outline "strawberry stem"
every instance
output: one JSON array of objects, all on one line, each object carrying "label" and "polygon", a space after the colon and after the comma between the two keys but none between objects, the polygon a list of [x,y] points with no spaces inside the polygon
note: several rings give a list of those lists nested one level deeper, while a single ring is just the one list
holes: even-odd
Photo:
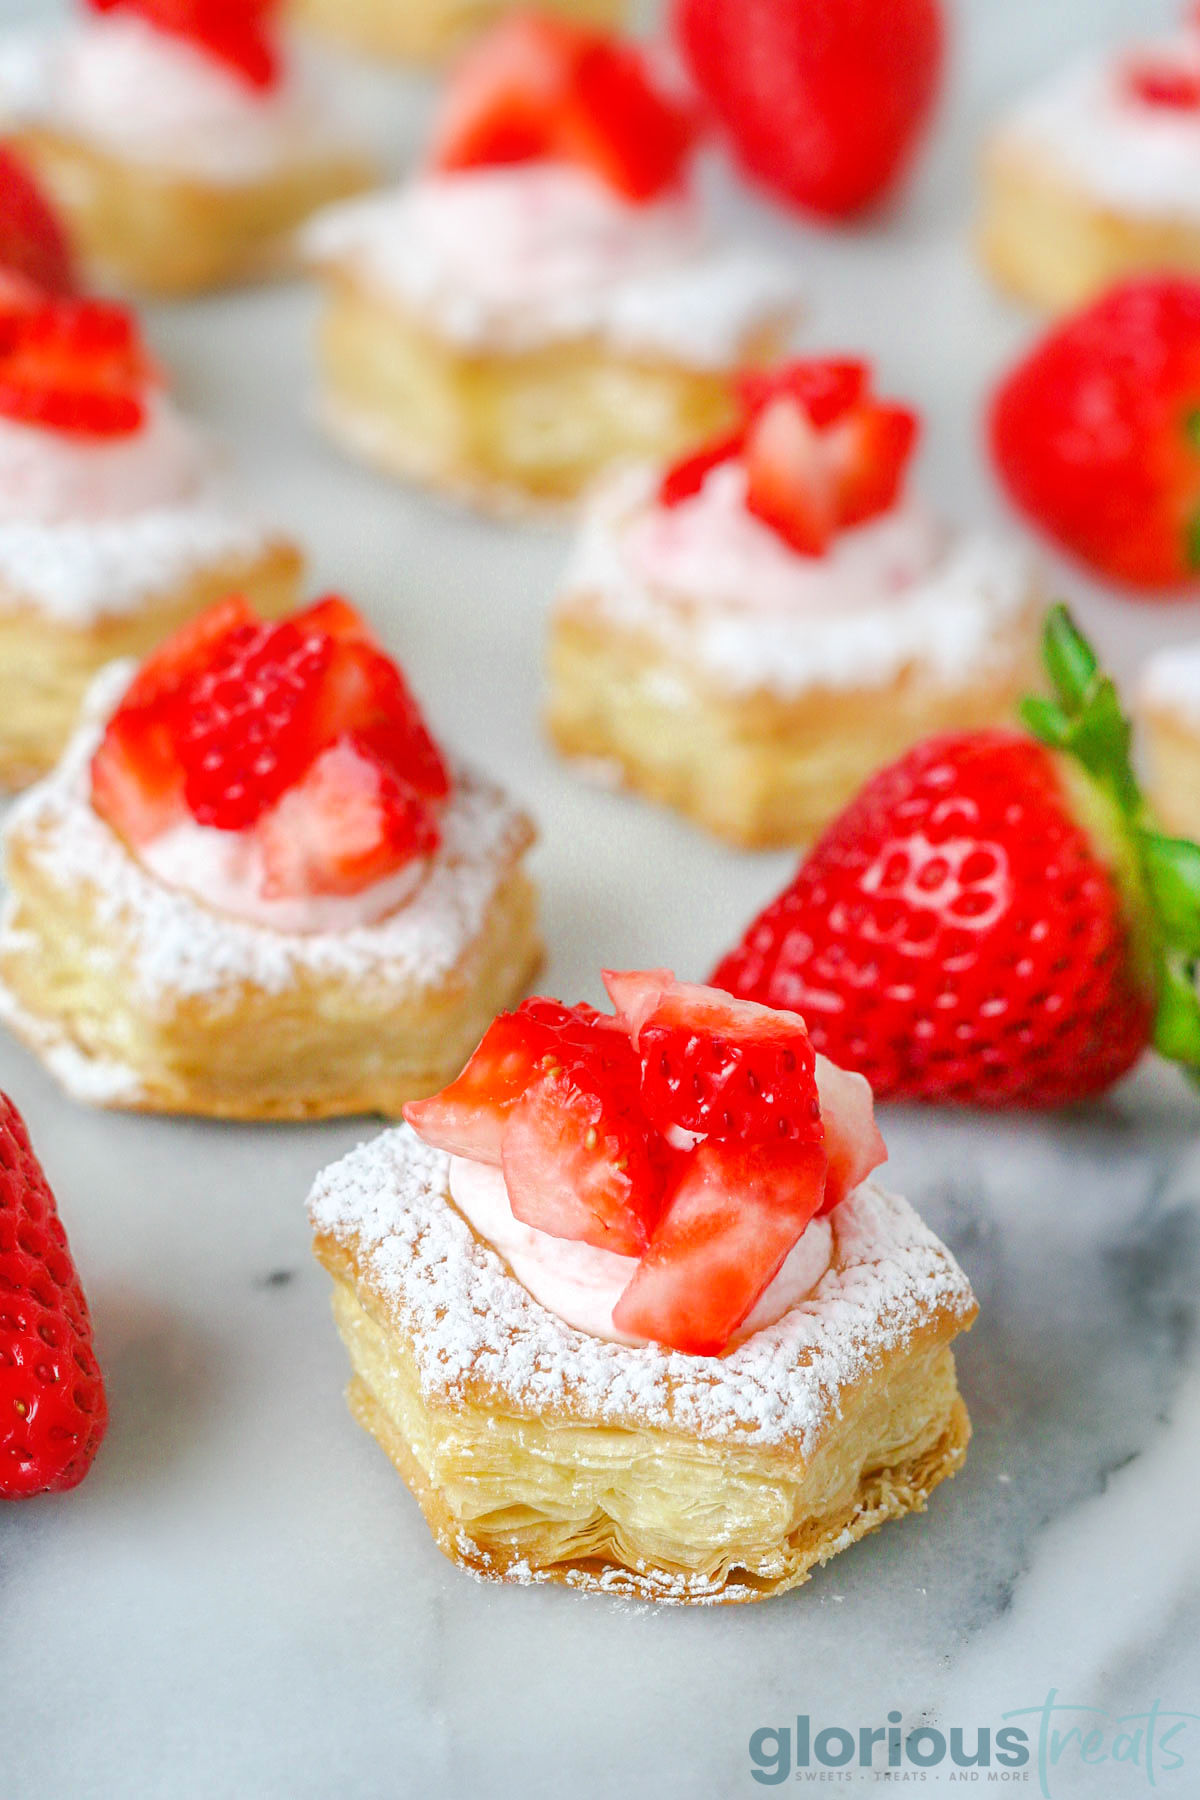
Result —
[{"label": "strawberry stem", "polygon": [[1077,761],[1118,810],[1150,914],[1157,995],[1153,1045],[1164,1056],[1182,1065],[1198,1083],[1200,1074],[1200,845],[1160,833],[1134,774],[1131,757],[1132,730],[1113,684],[1064,605],[1053,606],[1045,622],[1043,650],[1054,698],[1027,698],[1021,708],[1022,719],[1037,740]]}]

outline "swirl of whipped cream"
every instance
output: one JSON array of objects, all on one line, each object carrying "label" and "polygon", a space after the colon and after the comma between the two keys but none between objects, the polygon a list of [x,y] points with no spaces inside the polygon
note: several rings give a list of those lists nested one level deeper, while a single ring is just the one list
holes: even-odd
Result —
[{"label": "swirl of whipped cream", "polygon": [[0,523],[55,525],[109,521],[176,504],[196,497],[211,475],[211,451],[165,396],[157,395],[149,400],[142,428],[125,436],[92,438],[0,418]]}]

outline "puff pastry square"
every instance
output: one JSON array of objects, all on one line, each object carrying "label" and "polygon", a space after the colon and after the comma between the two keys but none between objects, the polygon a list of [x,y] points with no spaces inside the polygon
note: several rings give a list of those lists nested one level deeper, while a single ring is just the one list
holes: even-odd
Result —
[{"label": "puff pastry square", "polygon": [[29,125],[8,135],[12,146],[29,165],[69,226],[72,238],[93,278],[118,288],[167,297],[196,293],[277,272],[291,261],[294,230],[318,208],[367,188],[375,173],[359,152],[327,150],[290,167],[242,183],[216,182],[127,161],[67,133],[42,125]]},{"label": "puff pastry square", "polygon": [[361,1147],[319,1176],[309,1201],[317,1257],[334,1277],[334,1316],[351,1358],[350,1409],[385,1450],[410,1488],[442,1552],[484,1580],[555,1583],[675,1603],[743,1603],[781,1592],[886,1520],[923,1508],[932,1489],[962,1466],[970,1429],[949,1345],[973,1321],[976,1305],[962,1270],[906,1203],[866,1184],[831,1214],[835,1246],[830,1267],[808,1300],[719,1359],[612,1343],[579,1333],[542,1308],[471,1229],[448,1196],[449,1159],[402,1126]]},{"label": "puff pastry square", "polygon": [[[331,277],[317,345],[321,372],[318,413],[329,434],[353,455],[395,477],[424,483],[482,508],[503,514],[569,503],[613,463],[630,457],[669,456],[724,429],[734,414],[729,371],[686,366],[665,356],[620,352],[599,338],[572,339],[512,350],[466,348],[436,334],[424,320],[393,296],[383,296],[350,272],[338,272]],[[774,331],[765,331],[745,347],[746,364],[770,361],[779,343]]]},{"label": "puff pastry square", "polygon": [[[0,571],[0,792],[22,788],[50,769],[64,750],[89,685],[100,669],[114,660],[130,657],[140,659],[184,622],[230,592],[242,592],[262,617],[278,617],[296,604],[303,561],[298,551],[283,540],[268,540],[260,548],[225,555],[166,584],[129,607],[101,607],[87,617],[62,616]],[[23,535],[48,541],[90,531],[88,527],[31,528]],[[152,515],[147,522],[152,537],[157,523]]]},{"label": "puff pastry square", "polygon": [[1200,223],[1172,212],[1124,212],[1100,200],[1030,146],[1008,140],[999,132],[984,152],[982,199],[977,238],[981,260],[997,284],[1018,297],[1053,312],[1070,310],[1087,302],[1121,279],[1139,273],[1166,269],[1200,273]]},{"label": "puff pastry square", "polygon": [[96,683],[95,705],[56,772],[21,798],[7,824],[4,836],[8,897],[0,929],[0,1016],[77,1099],[123,1108],[245,1119],[300,1119],[374,1112],[397,1115],[405,1101],[435,1091],[456,1073],[494,1015],[521,994],[540,958],[534,889],[522,865],[534,828],[490,783],[462,770],[443,819],[443,843],[411,899],[379,924],[334,933],[284,934],[220,914],[150,876],[90,806],[88,769],[104,718],[130,679],[130,665],[119,665]]},{"label": "puff pastry square", "polygon": [[[514,8],[514,0],[293,0],[292,11],[296,20],[357,49],[377,56],[417,62],[440,62]],[[617,29],[628,11],[624,0],[542,0],[540,11],[562,15],[581,24]]]}]

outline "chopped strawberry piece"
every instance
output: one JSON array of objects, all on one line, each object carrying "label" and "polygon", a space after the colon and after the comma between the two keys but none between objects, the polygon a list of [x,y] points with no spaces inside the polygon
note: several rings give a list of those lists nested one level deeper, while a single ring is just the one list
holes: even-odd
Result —
[{"label": "chopped strawberry piece", "polygon": [[182,38],[215,59],[252,89],[267,90],[279,80],[280,62],[270,31],[271,19],[278,9],[278,0],[86,0],[93,10],[100,13],[129,10],[163,33]]},{"label": "chopped strawberry piece", "polygon": [[775,370],[746,372],[739,378],[738,389],[743,406],[752,419],[760,415],[773,400],[786,396],[798,402],[818,429],[823,429],[845,416],[865,395],[869,379],[869,367],[860,360],[827,358],[792,361]]},{"label": "chopped strawberry piece", "polygon": [[837,482],[818,431],[801,405],[788,396],[772,400],[750,429],[746,446],[747,486],[746,509],[772,528],[797,554],[822,556],[837,528]]},{"label": "chopped strawberry piece", "polygon": [[156,706],[175,700],[191,680],[209,666],[218,646],[233,633],[255,628],[258,621],[244,596],[234,595],[223,599],[180,627],[142,662],[121,703],[122,709]]},{"label": "chopped strawberry piece", "polygon": [[863,1076],[842,1069],[820,1054],[815,1059],[815,1076],[823,1125],[827,1168],[825,1193],[820,1212],[829,1213],[887,1159],[887,1148],[874,1117],[874,1100],[870,1084]]},{"label": "chopped strawberry piece", "polygon": [[558,1064],[588,1038],[593,1028],[616,1030],[615,1022],[586,1005],[568,1007],[551,999],[535,998],[526,1001],[514,1012],[502,1013],[495,1019],[459,1077],[437,1095],[405,1105],[405,1119],[425,1142],[454,1154],[498,1166],[501,1162],[501,1135],[509,1111],[547,1064]]},{"label": "chopped strawberry piece", "polygon": [[833,433],[836,471],[838,525],[843,528],[854,526],[891,509],[897,499],[906,467],[918,438],[918,416],[908,408],[872,404],[858,406],[841,421]]},{"label": "chopped strawberry piece", "polygon": [[1200,69],[1163,59],[1142,58],[1131,61],[1125,68],[1123,79],[1126,92],[1136,100],[1146,105],[1182,111],[1192,111],[1200,108]]},{"label": "chopped strawberry piece", "polygon": [[258,823],[264,870],[263,893],[267,898],[353,894],[397,872],[412,860],[433,854],[440,840],[436,819],[425,800],[398,777],[369,747],[349,737],[323,750],[305,774]]},{"label": "chopped strawberry piece", "polygon": [[451,84],[432,151],[433,166],[446,171],[555,158],[575,161],[590,169],[625,197],[638,202],[650,199],[678,182],[695,135],[691,114],[655,89],[636,50],[595,31],[560,20],[521,13],[499,24],[463,61]]},{"label": "chopped strawberry piece", "polygon": [[170,725],[157,708],[123,708],[110,720],[91,764],[91,796],[94,809],[126,843],[136,846],[149,842],[187,817],[183,793],[183,774],[176,755]]},{"label": "chopped strawberry piece", "polygon": [[27,169],[11,151],[0,147],[0,272],[29,282],[31,299],[41,294],[70,295],[77,286],[71,251],[63,226]]},{"label": "chopped strawberry piece", "polygon": [[739,430],[721,437],[702,449],[679,460],[669,467],[660,485],[658,496],[659,504],[667,508],[672,508],[695,496],[701,489],[713,469],[739,457],[745,445],[745,430]]},{"label": "chopped strawberry piece", "polygon": [[406,681],[396,665],[364,636],[360,639],[340,637],[324,673],[312,730],[318,744],[350,732],[372,747],[394,772],[422,795],[433,800],[446,797],[450,787],[449,773]]},{"label": "chopped strawberry piece", "polygon": [[625,1033],[597,1028],[595,1040],[537,1078],[511,1110],[502,1135],[502,1165],[513,1216],[540,1230],[633,1257],[645,1249],[661,1207],[666,1152],[639,1106],[639,1064]]},{"label": "chopped strawberry piece", "polygon": [[707,1141],[678,1161],[678,1179],[650,1245],[613,1312],[613,1323],[623,1332],[693,1354],[718,1354],[745,1320],[821,1206],[825,1187],[825,1154],[819,1145],[768,1151],[763,1146]]},{"label": "chopped strawberry piece", "polygon": [[190,686],[188,716],[181,721],[176,750],[184,769],[187,806],[199,824],[236,832],[254,824],[306,771],[323,745],[315,730],[323,684],[334,656],[334,641],[323,633],[303,631],[291,620],[231,634]]},{"label": "chopped strawberry piece", "polygon": [[734,1002],[717,990],[671,980],[660,986],[656,972],[647,986],[659,986],[658,998],[647,1008],[648,994],[637,994],[617,976],[610,990],[618,1007],[632,1006],[631,1033],[641,1062],[641,1101],[647,1117],[662,1133],[681,1132],[749,1143],[822,1143],[823,1133],[814,1071],[815,1057],[804,1022],[797,1015],[760,1006]]},{"label": "chopped strawberry piece", "polygon": [[294,622],[304,631],[320,631],[336,639],[361,643],[377,649],[376,639],[356,609],[340,596],[328,594],[293,616]]},{"label": "chopped strawberry piece", "polygon": [[133,315],[119,307],[95,301],[47,300],[35,306],[14,305],[0,312],[0,416],[74,435],[104,437],[130,435],[140,429],[145,416],[145,394],[157,375],[141,344]]}]

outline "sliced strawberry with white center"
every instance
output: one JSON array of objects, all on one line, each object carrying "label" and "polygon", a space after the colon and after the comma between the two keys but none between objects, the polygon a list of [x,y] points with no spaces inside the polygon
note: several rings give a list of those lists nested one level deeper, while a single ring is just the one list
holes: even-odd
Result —
[{"label": "sliced strawberry with white center", "polygon": [[836,474],[838,528],[849,528],[890,510],[898,497],[904,474],[918,436],[918,419],[909,408],[871,403],[854,408],[829,434],[831,457]]},{"label": "sliced strawberry with white center", "polygon": [[594,1025],[616,1031],[615,1022],[586,1005],[568,1007],[553,999],[531,998],[513,1012],[501,1013],[492,1023],[461,1074],[437,1095],[404,1106],[405,1119],[426,1143],[472,1160],[499,1166],[501,1162],[501,1135],[509,1111],[540,1073],[568,1057]]},{"label": "sliced strawberry with white center", "polygon": [[825,1156],[820,1146],[769,1151],[763,1147],[707,1141],[678,1161],[679,1177],[649,1248],[612,1313],[618,1330],[694,1354],[718,1354],[747,1317],[822,1204],[825,1184]]},{"label": "sliced strawberry with white center", "polygon": [[433,854],[441,840],[436,819],[426,800],[392,771],[369,746],[350,736],[322,751],[305,774],[260,821],[257,828],[264,866],[263,893],[267,898],[353,894],[395,873],[415,859]]},{"label": "sliced strawberry with white center", "polygon": [[869,1082],[859,1074],[843,1070],[823,1056],[817,1054],[815,1074],[823,1125],[827,1165],[826,1186],[821,1212],[829,1213],[887,1159],[888,1151],[874,1116],[874,1099]]},{"label": "sliced strawberry with white center", "polygon": [[665,1152],[638,1106],[638,1068],[625,1035],[608,1032],[605,1053],[575,1058],[539,1076],[512,1109],[502,1134],[502,1166],[512,1213],[524,1223],[563,1238],[584,1242],[620,1255],[637,1256],[646,1248],[661,1207]]},{"label": "sliced strawberry with white center", "polygon": [[280,0],[86,0],[95,12],[130,11],[144,19],[148,24],[166,34],[182,38],[218,62],[251,90],[269,91],[279,79],[279,59],[270,28]]},{"label": "sliced strawberry with white center", "polygon": [[496,26],[463,60],[450,85],[432,150],[433,165],[444,172],[546,159],[571,160],[589,168],[627,199],[649,200],[678,182],[695,135],[692,114],[656,90],[636,49],[593,30],[562,20],[521,13]]},{"label": "sliced strawberry with white center", "polygon": [[147,395],[158,375],[142,344],[133,314],[117,306],[92,300],[55,299],[32,306],[20,304],[0,312],[0,416],[74,436],[102,438],[132,435],[142,427],[145,417]]},{"label": "sliced strawberry with white center", "polygon": [[821,556],[829,546],[838,525],[838,482],[821,433],[800,403],[786,395],[771,400],[749,429],[745,452],[748,511],[773,529],[798,555]]}]

